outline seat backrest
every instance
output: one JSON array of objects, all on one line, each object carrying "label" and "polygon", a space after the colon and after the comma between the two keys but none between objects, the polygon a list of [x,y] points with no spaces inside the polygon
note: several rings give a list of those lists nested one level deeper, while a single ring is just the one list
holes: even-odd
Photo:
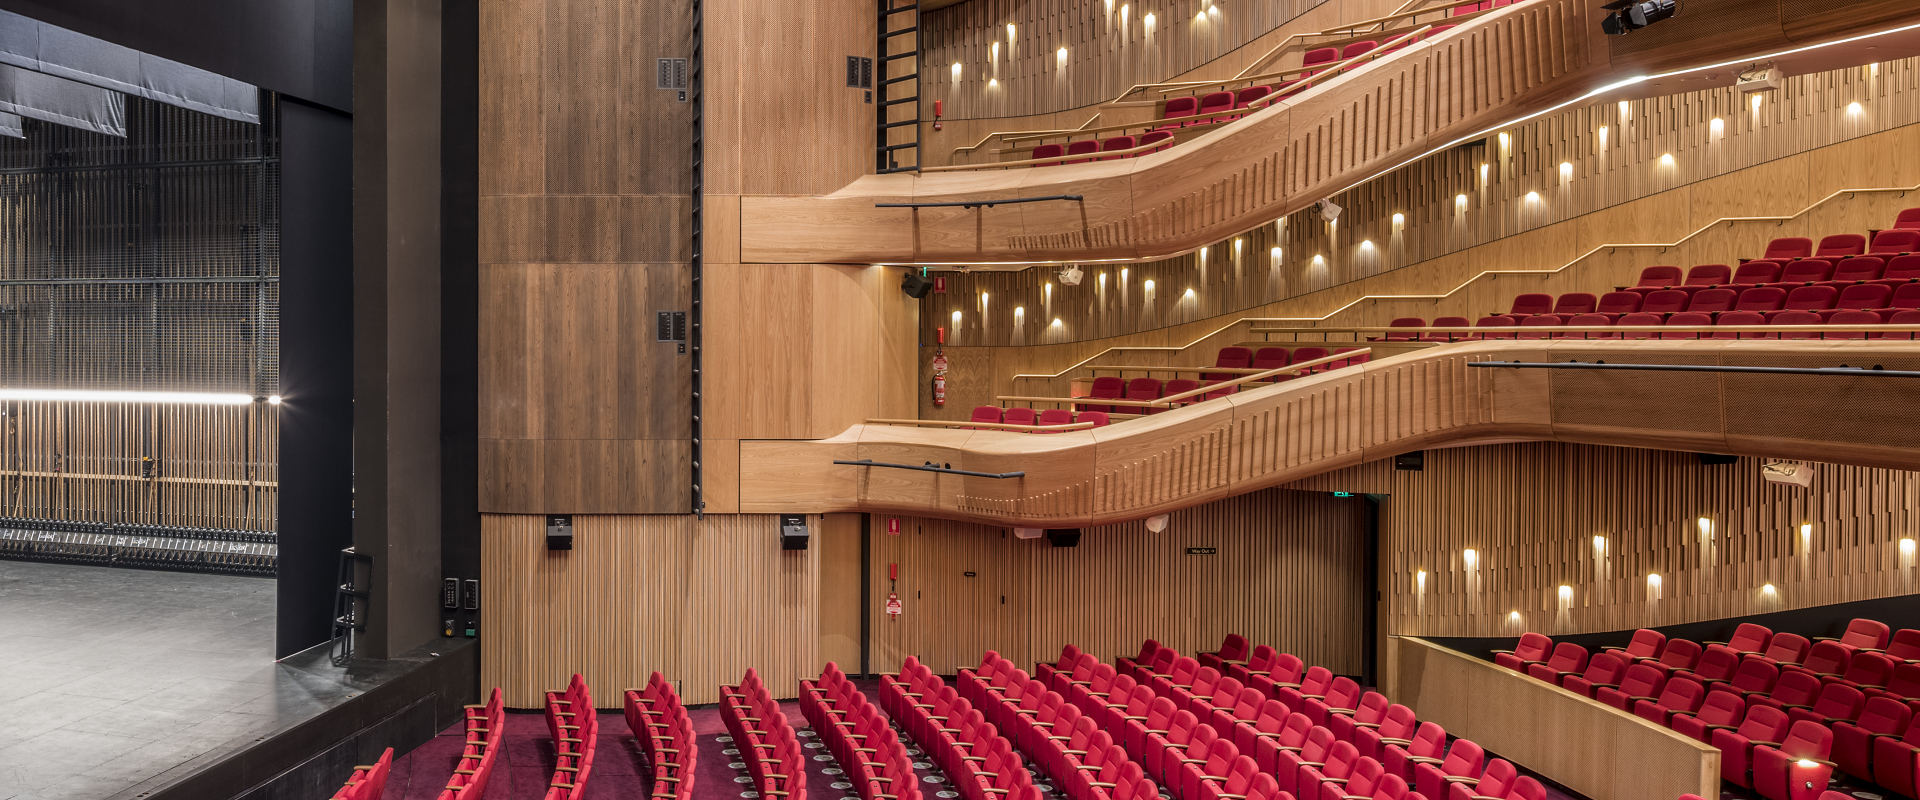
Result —
[{"label": "seat backrest", "polygon": [[1598,299],[1595,310],[1600,313],[1615,314],[1623,314],[1636,312],[1640,310],[1643,299],[1642,294],[1635,292],[1617,291],[1604,294]]},{"label": "seat backrest", "polygon": [[1229,110],[1233,107],[1235,94],[1230,91],[1219,91],[1206,94],[1201,98],[1198,113],[1205,113],[1218,111]]},{"label": "seat backrest", "polygon": [[1700,660],[1693,672],[1693,676],[1701,680],[1718,681],[1730,680],[1737,669],[1741,658],[1739,654],[1727,648],[1709,647],[1704,651]]},{"label": "seat backrest", "polygon": [[1872,733],[1881,733],[1896,736],[1906,729],[1912,718],[1912,708],[1897,698],[1878,696],[1867,700],[1862,712],[1856,724],[1860,729]]},{"label": "seat backrest", "polygon": [[1682,272],[1678,266],[1662,265],[1646,267],[1642,270],[1635,286],[1642,287],[1663,287],[1679,285],[1682,279]]},{"label": "seat backrest", "polygon": [[1781,271],[1781,266],[1777,262],[1761,260],[1748,262],[1739,266],[1735,271],[1730,282],[1734,284],[1754,285],[1776,281]]},{"label": "seat backrest", "polygon": [[1791,758],[1800,759],[1826,760],[1831,754],[1832,738],[1833,734],[1830,728],[1814,720],[1801,720],[1793,724],[1789,730],[1779,749],[1781,753]]},{"label": "seat backrest", "polygon": [[1690,712],[1697,710],[1703,701],[1706,690],[1700,682],[1684,675],[1676,675],[1668,680],[1656,702],[1661,708]]},{"label": "seat backrest", "polygon": [[1476,776],[1480,774],[1484,759],[1484,749],[1472,741],[1462,738],[1454,741],[1440,767],[1443,774],[1451,776]]},{"label": "seat backrest", "polygon": [[[1575,314],[1563,324],[1572,327],[1603,328],[1611,326],[1612,322],[1606,315],[1595,313]],[[1570,332],[1555,333],[1555,338],[1617,338],[1617,335]]]},{"label": "seat backrest", "polygon": [[1525,775],[1519,777],[1513,790],[1508,793],[1507,800],[1544,800],[1547,796],[1544,786],[1537,780]]},{"label": "seat backrest", "polygon": [[1810,641],[1803,636],[1788,632],[1775,633],[1770,641],[1767,650],[1762,654],[1767,658],[1779,663],[1798,664],[1803,660],[1810,646]]},{"label": "seat backrest", "polygon": [[1727,283],[1731,273],[1727,265],[1723,264],[1704,264],[1694,266],[1688,270],[1685,285],[1692,286],[1703,286]]},{"label": "seat backrest", "polygon": [[1342,60],[1354,58],[1372,51],[1378,47],[1378,42],[1374,41],[1362,41],[1349,44],[1342,49],[1341,56]]},{"label": "seat backrest", "polygon": [[1118,399],[1124,396],[1126,388],[1126,380],[1120,377],[1112,376],[1102,376],[1094,378],[1087,397],[1099,399]]},{"label": "seat backrest", "polygon": [[1169,98],[1166,102],[1162,117],[1164,119],[1195,115],[1198,104],[1198,98],[1186,96]]},{"label": "seat backrest", "polygon": [[[1558,316],[1549,314],[1524,317],[1520,321],[1520,327],[1525,328],[1560,326],[1563,322]],[[1518,338],[1523,339],[1541,339],[1550,337],[1548,332],[1521,332]]]},{"label": "seat backrest", "polygon": [[[1879,325],[1881,321],[1880,317],[1872,311],[1860,310],[1845,310],[1837,313],[1824,322],[1830,325],[1861,326]],[[1853,330],[1849,331],[1830,331],[1822,334],[1822,338],[1830,340],[1863,339],[1867,337],[1866,330]]]},{"label": "seat backrest", "polygon": [[1738,297],[1734,290],[1723,288],[1714,288],[1699,291],[1693,294],[1688,306],[1687,310],[1694,312],[1721,312],[1731,310],[1734,306]]},{"label": "seat backrest", "polygon": [[1779,667],[1762,659],[1754,658],[1747,658],[1742,661],[1729,682],[1732,687],[1743,691],[1762,693],[1770,691],[1779,678]]},{"label": "seat backrest", "polygon": [[[1426,319],[1416,317],[1403,317],[1391,320],[1388,326],[1392,328],[1421,328],[1426,327]],[[1404,341],[1414,339],[1417,335],[1413,333],[1387,332],[1383,338],[1388,341]]]},{"label": "seat backrest", "polygon": [[1282,347],[1263,347],[1256,351],[1250,368],[1266,370],[1287,366],[1291,363],[1290,351]]},{"label": "seat backrest", "polygon": [[1677,290],[1663,289],[1648,293],[1641,307],[1641,312],[1653,314],[1668,314],[1684,311],[1690,297],[1686,292]]},{"label": "seat backrest", "polygon": [[1746,705],[1745,700],[1738,694],[1727,691],[1711,691],[1706,696],[1699,710],[1694,716],[1700,722],[1710,725],[1738,726]]},{"label": "seat backrest", "polygon": [[[1034,159],[1042,159],[1058,157],[1065,155],[1066,151],[1064,146],[1059,144],[1042,144],[1035,147],[1031,157]],[[1052,165],[1046,164],[1033,165],[1037,167]]]},{"label": "seat backrest", "polygon": [[1787,259],[1804,258],[1812,255],[1813,243],[1811,239],[1803,237],[1785,237],[1774,239],[1769,243],[1763,256],[1766,259]]},{"label": "seat backrest", "polygon": [[[1715,326],[1743,326],[1752,325],[1757,326],[1766,324],[1766,319],[1764,314],[1754,311],[1732,311],[1718,315],[1715,319]],[[1775,338],[1776,334],[1757,332],[1742,332],[1737,335],[1730,333],[1716,333],[1713,338],[1720,339],[1752,339]]]},{"label": "seat backrest", "polygon": [[1303,68],[1310,68],[1322,64],[1331,63],[1340,60],[1340,52],[1338,48],[1326,47],[1308,51],[1303,58]]},{"label": "seat backrest", "polygon": [[1651,629],[1637,629],[1625,650],[1628,655],[1637,658],[1657,658],[1667,641],[1667,637],[1661,632]]},{"label": "seat backrest", "polygon": [[1037,423],[1037,412],[1030,408],[1011,408],[1004,411],[1003,422],[1007,424],[1020,425],[1033,425]]},{"label": "seat backrest", "polygon": [[1920,629],[1903,628],[1894,632],[1886,649],[1888,655],[1898,660],[1905,661],[1920,660]]},{"label": "seat backrest", "polygon": [[1079,412],[1076,416],[1076,421],[1081,422],[1090,422],[1094,424],[1094,427],[1103,427],[1112,423],[1108,412],[1092,411]]},{"label": "seat backrest", "polygon": [[1324,358],[1330,354],[1326,348],[1316,347],[1303,347],[1294,349],[1291,363],[1299,363]]},{"label": "seat backrest", "polygon": [[1779,742],[1788,729],[1789,716],[1780,709],[1760,704],[1753,704],[1748,707],[1744,718],[1737,729],[1738,735],[1750,741]]},{"label": "seat backrest", "polygon": [[1139,138],[1137,146],[1144,146],[1167,140],[1173,139],[1173,133],[1166,131],[1153,131],[1145,134]]},{"label": "seat backrest", "polygon": [[1526,661],[1542,661],[1547,658],[1553,645],[1552,639],[1544,635],[1536,632],[1525,632],[1519,639],[1514,650],[1514,655]]},{"label": "seat backrest", "polygon": [[1591,293],[1583,292],[1571,292],[1561,294],[1556,298],[1553,308],[1552,313],[1563,315],[1573,315],[1593,312],[1596,308],[1597,302],[1596,296]]},{"label": "seat backrest", "polygon": [[[1494,315],[1481,318],[1474,323],[1474,328],[1485,328],[1512,327],[1516,324],[1514,318],[1501,315]],[[1484,333],[1476,335],[1489,339],[1510,339],[1515,337],[1510,333]]]},{"label": "seat backrest", "polygon": [[1765,312],[1779,310],[1784,304],[1787,292],[1779,287],[1761,286],[1742,290],[1734,310]]},{"label": "seat backrest", "polygon": [[[1781,326],[1818,325],[1821,321],[1819,315],[1810,311],[1791,310],[1781,312],[1775,315],[1769,320],[1769,324]],[[1782,332],[1778,337],[1784,339],[1813,339],[1820,338],[1821,334],[1816,332],[1802,332]]]},{"label": "seat backrest", "polygon": [[[1390,704],[1376,732],[1382,737],[1390,739],[1411,739],[1418,726],[1417,717],[1409,707],[1399,704]],[[1274,704],[1279,701],[1267,701]],[[1919,669],[1920,665],[1914,665]]]},{"label": "seat backrest", "polygon": [[1325,696],[1333,679],[1332,672],[1321,666],[1315,665],[1308,668],[1300,683],[1300,693],[1304,696]]},{"label": "seat backrest", "polygon": [[1783,307],[1789,310],[1821,310],[1834,308],[1839,292],[1832,286],[1801,286],[1789,292]]},{"label": "seat backrest", "polygon": [[1769,696],[1780,704],[1809,706],[1815,701],[1823,685],[1818,677],[1802,671],[1796,670],[1782,672]]},{"label": "seat backrest", "polygon": [[1920,255],[1910,254],[1892,256],[1888,261],[1881,277],[1890,280],[1906,280],[1910,281],[1920,279]]},{"label": "seat backrest", "polygon": [[1593,655],[1582,677],[1591,684],[1617,685],[1627,669],[1627,661],[1607,651]]},{"label": "seat backrest", "polygon": [[1813,255],[1817,258],[1840,257],[1859,255],[1864,252],[1866,245],[1866,238],[1859,234],[1838,234],[1827,236],[1821,239]]},{"label": "seat backrest", "polygon": [[1580,645],[1570,642],[1560,642],[1555,645],[1553,652],[1547,663],[1548,667],[1556,672],[1571,672],[1576,673],[1584,670],[1588,660],[1588,651]]},{"label": "seat backrest", "polygon": [[1072,412],[1064,409],[1045,409],[1038,414],[1038,424],[1044,426],[1069,425],[1073,420]]},{"label": "seat backrest", "polygon": [[1236,92],[1235,103],[1236,107],[1243,107],[1253,101],[1264,97],[1273,91],[1270,86],[1259,85],[1242,88]]},{"label": "seat backrest", "polygon": [[1835,307],[1845,309],[1875,309],[1887,307],[1892,293],[1892,288],[1882,284],[1863,283],[1844,287],[1837,298]]},{"label": "seat backrest", "polygon": [[1161,397],[1162,383],[1158,378],[1134,378],[1128,382],[1126,395],[1125,399],[1140,401],[1156,400]]},{"label": "seat backrest", "polygon": [[1680,639],[1670,639],[1662,652],[1659,662],[1664,666],[1670,669],[1692,669],[1697,663],[1702,650],[1700,645],[1690,640]]},{"label": "seat backrest", "polygon": [[[1709,326],[1713,324],[1712,316],[1703,312],[1683,312],[1674,314],[1666,319],[1664,324],[1669,327],[1696,327]],[[1671,333],[1665,333],[1661,334],[1661,339],[1692,339],[1703,338],[1703,333],[1678,331]]]},{"label": "seat backrest", "polygon": [[1763,652],[1773,634],[1769,628],[1755,623],[1740,623],[1726,643],[1727,647],[1737,652]]},{"label": "seat backrest", "polygon": [[1499,757],[1487,761],[1484,773],[1479,782],[1473,787],[1473,795],[1504,799],[1514,786],[1519,776],[1517,769],[1509,762]]},{"label": "seat backrest", "polygon": [[1446,735],[1444,729],[1434,722],[1426,721],[1421,723],[1411,741],[1405,748],[1408,755],[1424,758],[1438,758],[1446,747]]},{"label": "seat backrest", "polygon": [[1813,258],[1796,261],[1788,265],[1781,275],[1780,282],[1789,284],[1814,282],[1828,280],[1832,273],[1832,262],[1825,259]]},{"label": "seat backrest", "polygon": [[1881,231],[1874,236],[1869,249],[1870,253],[1911,253],[1920,248],[1920,231],[1900,229],[1890,229]]},{"label": "seat backrest", "polygon": [[1519,315],[1531,315],[1551,313],[1553,304],[1553,296],[1541,293],[1525,293],[1516,296],[1512,301],[1510,314]]},{"label": "seat backrest", "polygon": [[1822,687],[1813,704],[1812,711],[1821,717],[1839,719],[1853,719],[1857,717],[1864,703],[1864,694],[1859,689],[1840,683],[1829,683]]},{"label": "seat backrest", "polygon": [[[1200,388],[1200,382],[1195,379],[1176,379],[1165,382],[1163,396],[1172,396]],[[1197,398],[1189,398],[1188,402],[1192,402]]]},{"label": "seat backrest", "polygon": [[1890,636],[1890,627],[1884,623],[1876,620],[1857,618],[1851,621],[1846,631],[1840,639],[1841,643],[1853,647],[1880,649],[1885,647]]},{"label": "seat backrest", "polygon": [[[1249,348],[1234,346],[1221,348],[1218,352],[1214,366],[1225,368],[1246,368],[1250,366],[1253,355]],[[1242,652],[1230,655],[1223,649],[1220,656],[1232,660],[1240,660],[1244,658],[1244,647]]]},{"label": "seat backrest", "polygon": [[[1630,313],[1622,316],[1614,325],[1621,327],[1644,327],[1659,326],[1663,324],[1662,318],[1658,314],[1648,313]],[[1617,334],[1619,337],[1630,339],[1646,339],[1655,338],[1655,333],[1635,331]]]},{"label": "seat backrest", "polygon": [[1909,208],[1901,211],[1897,216],[1893,228],[1911,230],[1920,229],[1920,208]]},{"label": "seat backrest", "polygon": [[1876,280],[1881,277],[1885,267],[1885,260],[1876,256],[1860,256],[1843,259],[1836,266],[1832,279],[1839,282]]},{"label": "seat backrest", "polygon": [[974,408],[969,421],[981,423],[1001,423],[1003,416],[1003,410],[997,406],[979,406]]},{"label": "seat backrest", "polygon": [[1100,150],[1104,152],[1108,152],[1131,149],[1138,146],[1136,138],[1129,135],[1121,135],[1102,140]]}]

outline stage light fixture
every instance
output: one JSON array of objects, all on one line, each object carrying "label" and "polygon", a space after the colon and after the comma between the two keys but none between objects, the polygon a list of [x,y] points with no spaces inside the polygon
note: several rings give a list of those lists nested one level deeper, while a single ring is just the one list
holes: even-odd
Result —
[{"label": "stage light fixture", "polygon": [[1083,278],[1084,272],[1078,266],[1070,265],[1059,272],[1057,276],[1063,286],[1077,286]]},{"label": "stage light fixture", "polygon": [[1317,202],[1313,205],[1313,209],[1321,218],[1330,223],[1335,222],[1344,209],[1330,200],[1323,200]]},{"label": "stage light fixture", "polygon": [[1623,35],[1674,16],[1677,10],[1678,0],[1618,0],[1602,7],[1614,12],[1603,19],[1601,25],[1603,32],[1609,35]]}]

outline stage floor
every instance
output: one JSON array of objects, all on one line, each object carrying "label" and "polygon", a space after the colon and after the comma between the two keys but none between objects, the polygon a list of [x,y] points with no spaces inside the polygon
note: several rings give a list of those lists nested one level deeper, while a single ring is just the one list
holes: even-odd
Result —
[{"label": "stage floor", "polygon": [[0,560],[0,800],[130,797],[170,782],[278,730],[335,707],[359,691],[343,670],[330,667],[321,648],[277,665],[273,658],[276,582],[270,579]]}]

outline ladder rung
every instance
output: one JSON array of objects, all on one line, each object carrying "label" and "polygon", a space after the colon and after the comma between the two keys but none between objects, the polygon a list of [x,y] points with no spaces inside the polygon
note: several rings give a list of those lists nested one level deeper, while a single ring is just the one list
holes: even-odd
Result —
[{"label": "ladder rung", "polygon": [[883,17],[888,16],[906,11],[918,10],[918,3],[914,3],[909,5],[891,9],[882,13]]},{"label": "ladder rung", "polygon": [[882,62],[889,62],[895,60],[905,58],[912,58],[917,56],[918,52],[907,52],[883,57]]},{"label": "ladder rung", "polygon": [[886,80],[882,85],[891,85],[893,84],[917,79],[917,73],[912,73],[907,75]]},{"label": "ladder rung", "polygon": [[893,122],[882,124],[880,128],[887,129],[912,125],[918,125],[920,121],[918,118],[897,122]]},{"label": "ladder rung", "polygon": [[917,147],[919,143],[915,142],[897,145],[891,145],[883,146],[881,149],[888,151]]},{"label": "ladder rung", "polygon": [[919,98],[916,96],[911,97],[885,101],[882,105],[885,106],[890,106],[907,103],[917,102]]},{"label": "ladder rung", "polygon": [[918,30],[918,26],[916,25],[896,30],[892,30],[882,33],[882,39],[887,38],[914,33]]}]

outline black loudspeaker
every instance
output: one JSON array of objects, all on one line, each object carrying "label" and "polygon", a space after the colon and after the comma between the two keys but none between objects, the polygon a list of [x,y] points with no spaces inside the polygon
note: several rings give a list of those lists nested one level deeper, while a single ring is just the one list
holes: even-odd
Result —
[{"label": "black loudspeaker", "polygon": [[1394,469],[1404,471],[1424,471],[1424,451],[1416,451],[1408,453],[1400,454],[1394,457]]},{"label": "black loudspeaker", "polygon": [[784,515],[780,515],[780,533],[782,550],[806,550],[809,537],[809,529],[804,515]]},{"label": "black loudspeaker", "polygon": [[1740,456],[1708,453],[1696,453],[1699,463],[1703,465],[1722,465],[1737,464],[1740,460]]},{"label": "black loudspeaker", "polygon": [[548,515],[546,526],[546,542],[548,550],[573,550],[573,530],[570,515]]},{"label": "black loudspeaker", "polygon": [[1052,547],[1077,547],[1081,536],[1081,529],[1047,529],[1045,535]]},{"label": "black loudspeaker", "polygon": [[923,298],[933,289],[933,281],[920,275],[910,268],[904,275],[901,287],[906,294],[915,299]]}]

